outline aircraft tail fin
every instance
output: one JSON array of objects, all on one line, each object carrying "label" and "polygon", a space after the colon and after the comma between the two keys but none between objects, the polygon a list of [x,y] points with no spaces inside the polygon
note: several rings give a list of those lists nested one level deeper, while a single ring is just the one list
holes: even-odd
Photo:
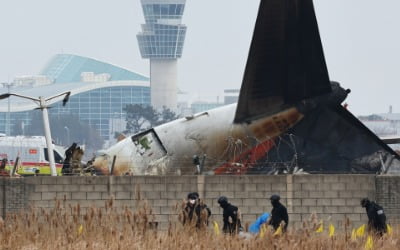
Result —
[{"label": "aircraft tail fin", "polygon": [[236,123],[247,122],[263,115],[275,113],[288,106],[304,99],[331,92],[330,82],[324,56],[317,23],[312,0],[261,0],[257,19],[243,80],[234,122]]}]

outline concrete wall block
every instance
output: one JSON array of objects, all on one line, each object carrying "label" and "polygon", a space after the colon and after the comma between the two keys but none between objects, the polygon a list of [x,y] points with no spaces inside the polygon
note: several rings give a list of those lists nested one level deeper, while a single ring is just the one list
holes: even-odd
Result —
[{"label": "concrete wall block", "polygon": [[330,206],[331,204],[331,199],[317,199],[317,206]]},{"label": "concrete wall block", "polygon": [[345,183],[346,187],[346,190],[356,191],[361,189],[361,183],[357,182],[348,182],[350,183]]},{"label": "concrete wall block", "polygon": [[72,183],[71,179],[73,179],[69,176],[60,176],[55,179],[57,179],[56,182],[57,185],[70,185]]},{"label": "concrete wall block", "polygon": [[101,199],[104,200],[109,200],[114,197],[116,196],[112,193],[106,192],[101,192]]},{"label": "concrete wall block", "polygon": [[339,176],[337,175],[324,175],[323,178],[323,182],[326,183],[335,183],[339,182]]},{"label": "concrete wall block", "polygon": [[[165,192],[163,191],[159,194],[161,195],[161,199],[177,199],[177,192],[171,191],[167,191]],[[183,197],[186,198],[186,197],[187,196]]]},{"label": "concrete wall block", "polygon": [[80,186],[78,185],[61,185],[62,187],[62,191],[67,192],[75,192],[79,191]]},{"label": "concrete wall block", "polygon": [[142,176],[131,176],[131,184],[134,185],[138,185],[145,184],[146,182],[146,178],[145,178]]},{"label": "concrete wall block", "polygon": [[302,206],[316,206],[317,204],[317,199],[302,199]]},{"label": "concrete wall block", "polygon": [[307,206],[295,206],[297,207],[293,207],[293,213],[298,213],[300,214],[309,213],[309,207]]},{"label": "concrete wall block", "polygon": [[71,199],[74,200],[86,200],[87,198],[86,192],[74,192],[76,193],[72,193]]},{"label": "concrete wall block", "polygon": [[49,187],[49,185],[37,185],[36,187],[35,185],[34,192],[50,192]]},{"label": "concrete wall block", "polygon": [[246,183],[244,186],[244,191],[250,192],[254,192],[257,191],[256,184],[254,184]]},{"label": "concrete wall block", "polygon": [[234,191],[243,191],[241,192],[245,191],[245,184],[243,183],[238,183],[234,185],[233,190]]},{"label": "concrete wall block", "polygon": [[352,192],[353,193],[354,192],[348,191],[339,191],[339,198],[352,198],[353,196]]},{"label": "concrete wall block", "polygon": [[155,199],[153,202],[153,206],[156,207],[163,207],[167,206],[167,200],[163,199]]},{"label": "concrete wall block", "polygon": [[[217,184],[222,183],[224,180],[227,181],[229,180],[225,180],[227,179],[227,176],[206,176],[205,179],[206,187],[209,184]],[[222,181],[221,179],[222,177]]]},{"label": "concrete wall block", "polygon": [[247,198],[248,196],[248,192],[236,191],[233,193],[235,194],[235,198],[240,198],[238,199],[243,198]]},{"label": "concrete wall block", "polygon": [[[135,186],[131,184],[121,184],[119,185],[115,185],[115,187],[114,191],[131,192],[135,192],[136,190]],[[156,189],[159,189],[158,186],[159,185],[161,184],[154,184],[153,186],[153,190],[156,191]]]},{"label": "concrete wall block", "polygon": [[346,199],[345,201],[347,206],[350,206],[359,207],[357,206],[361,207],[361,199]]},{"label": "concrete wall block", "polygon": [[301,189],[303,191],[313,191],[317,190],[317,187],[315,183],[304,183],[300,186],[302,186]]},{"label": "concrete wall block", "polygon": [[45,176],[41,177],[34,177],[37,178],[41,178],[41,184],[46,185],[53,185],[57,184],[57,179],[58,177],[56,178],[52,176]]},{"label": "concrete wall block", "polygon": [[[165,180],[163,176],[145,176],[145,177],[143,176],[142,178],[145,178],[145,183],[148,184],[165,183]],[[178,181],[176,180],[180,179],[174,176],[173,176],[169,178],[169,183],[175,183],[172,181]]]},{"label": "concrete wall block", "polygon": [[271,179],[271,176],[255,176],[253,177],[252,175],[251,182],[251,183],[258,184],[263,184],[263,183],[265,184],[270,182],[269,179]]},{"label": "concrete wall block", "polygon": [[346,200],[344,199],[331,199],[331,204],[334,206],[346,206]]},{"label": "concrete wall block", "polygon": [[[353,209],[353,213],[359,214],[366,213],[366,209],[360,206],[354,206]],[[396,214],[400,214],[400,213],[398,213]]]},{"label": "concrete wall block", "polygon": [[293,214],[289,214],[289,224],[288,226],[290,226],[294,224],[291,222],[299,222],[303,221],[301,219],[301,214],[295,213],[291,213]]},{"label": "concrete wall block", "polygon": [[254,192],[249,192],[248,194],[248,198],[255,198],[263,200],[263,199],[267,199],[267,197],[266,197],[264,192],[261,192],[258,191]]},{"label": "concrete wall block", "polygon": [[[42,193],[40,192],[32,192],[29,196],[29,201],[37,201],[42,200]],[[1,201],[1,205],[3,204]],[[3,199],[0,199],[0,201],[1,200]],[[4,197],[0,197],[2,198]]]},{"label": "concrete wall block", "polygon": [[113,183],[114,185],[118,185],[131,184],[132,178],[129,176],[113,176],[114,180],[113,178]]},{"label": "concrete wall block", "polygon": [[346,190],[346,186],[345,183],[332,183],[331,186],[331,190],[335,190],[339,191]]},{"label": "concrete wall block", "polygon": [[267,176],[270,177],[266,179],[266,183],[271,183],[272,185],[272,186],[276,184],[284,184],[286,185],[287,178],[286,175],[275,175],[273,176]]},{"label": "concrete wall block", "polygon": [[90,200],[101,200],[102,194],[101,192],[88,192],[87,195],[87,199]]},{"label": "concrete wall block", "polygon": [[[27,185],[40,185],[42,182],[41,177],[37,177],[33,178],[22,178],[24,179],[24,183]],[[6,179],[1,179],[4,180]],[[0,184],[2,183],[1,181]]]},{"label": "concrete wall block", "polygon": [[70,200],[71,198],[71,193],[69,192],[57,192],[56,195],[56,199],[59,200]]},{"label": "concrete wall block", "polygon": [[208,190],[217,191],[219,192],[227,190],[226,185],[227,184],[221,184],[213,183],[209,183],[211,184],[207,184],[207,188]]},{"label": "concrete wall block", "polygon": [[107,192],[108,190],[108,186],[106,185],[94,185],[94,191],[97,192]]},{"label": "concrete wall block", "polygon": [[338,198],[339,196],[339,191],[330,191],[332,190],[326,191],[324,190],[323,192],[323,196],[326,198]]},{"label": "concrete wall block", "polygon": [[307,175],[294,175],[293,178],[293,182],[296,183],[323,183],[324,181],[323,176],[321,175],[311,175],[313,176]]},{"label": "concrete wall block", "polygon": [[271,191],[271,184],[269,183],[257,183],[256,186],[256,191]]},{"label": "concrete wall block", "polygon": [[157,200],[161,199],[161,192],[157,191],[152,192],[150,191],[145,191],[147,192],[143,192],[143,197],[144,199],[153,200],[157,199]]},{"label": "concrete wall block", "polygon": [[[262,207],[255,206],[253,207],[248,207],[250,208],[248,214],[256,214],[257,217],[261,215],[263,212],[264,214],[264,211]],[[242,212],[243,214],[243,211]]]},{"label": "concrete wall block", "polygon": [[54,192],[43,192],[42,195],[42,200],[55,200],[56,198],[56,194],[58,193]]},{"label": "concrete wall block", "polygon": [[304,198],[308,198],[310,197],[309,194],[310,191],[306,191],[299,189],[294,189],[293,196],[295,198],[300,198],[298,199]]},{"label": "concrete wall block", "polygon": [[362,198],[366,198],[367,197],[371,200],[375,200],[375,196],[376,196],[375,190],[358,190],[360,191],[352,192],[351,193],[353,198],[361,200]]},{"label": "concrete wall block", "polygon": [[229,196],[227,193],[223,193],[218,191],[219,192],[213,191],[206,191],[204,195],[205,195],[205,198],[210,199],[219,199],[217,198],[223,195],[229,198],[229,197],[233,197],[233,192],[229,192],[230,194]]},{"label": "concrete wall block", "polygon": [[155,217],[155,221],[160,222],[158,223],[162,222],[169,223],[169,217],[170,216],[166,215],[157,214]]},{"label": "concrete wall block", "polygon": [[[180,190],[190,192],[193,190],[197,191],[195,190],[197,190],[197,185],[195,185],[188,183],[183,183],[182,185],[182,189]],[[161,190],[158,191],[162,191],[165,190],[166,186],[165,188],[165,185],[159,184],[157,185],[160,185]]]},{"label": "concrete wall block", "polygon": [[338,213],[344,213],[348,214],[353,213],[354,210],[353,207],[345,206],[339,206],[338,209]]},{"label": "concrete wall block", "polygon": [[95,190],[95,185],[79,185],[79,191],[84,192],[94,192]]},{"label": "concrete wall block", "polygon": [[253,222],[257,219],[257,215],[255,214],[244,214],[243,216],[242,214],[242,219],[243,227],[245,223],[249,223],[249,224]]},{"label": "concrete wall block", "polygon": [[336,214],[332,214],[331,216],[331,220],[337,222],[335,223],[339,224],[339,222],[343,222],[341,223],[345,222],[346,218],[346,214],[342,213],[338,213]]},{"label": "concrete wall block", "polygon": [[324,208],[323,206],[319,206],[313,207],[309,206],[311,207],[308,207],[308,212],[312,214],[313,213],[322,214],[324,212]]},{"label": "concrete wall block", "polygon": [[314,191],[320,191],[331,190],[331,187],[332,183],[316,183],[316,190]]},{"label": "concrete wall block", "polygon": [[324,206],[324,213],[331,214],[339,213],[339,210],[337,206]]},{"label": "concrete wall block", "polygon": [[301,206],[301,199],[293,198],[295,199],[291,199],[287,201],[288,205],[290,201],[293,207],[294,206]]},{"label": "concrete wall block", "polygon": [[271,204],[269,199],[255,199],[256,201],[256,205],[259,206],[270,206]]},{"label": "concrete wall block", "polygon": [[257,200],[255,199],[242,199],[242,206],[248,206],[250,207],[257,206]]},{"label": "concrete wall block", "polygon": [[287,186],[285,182],[280,182],[282,183],[274,183],[276,184],[272,183],[271,186],[272,193],[273,192],[277,193],[286,192],[287,188]]},{"label": "concrete wall block", "polygon": [[174,184],[167,184],[166,186],[166,190],[169,191],[182,191],[182,185],[181,183],[178,183]]},{"label": "concrete wall block", "polygon": [[116,192],[115,199],[118,200],[127,200],[131,198],[131,192]]},{"label": "concrete wall block", "polygon": [[347,214],[346,216],[348,217],[350,221],[356,222],[361,221],[361,214]]},{"label": "concrete wall block", "polygon": [[309,191],[309,198],[324,198],[324,192],[322,191]]}]

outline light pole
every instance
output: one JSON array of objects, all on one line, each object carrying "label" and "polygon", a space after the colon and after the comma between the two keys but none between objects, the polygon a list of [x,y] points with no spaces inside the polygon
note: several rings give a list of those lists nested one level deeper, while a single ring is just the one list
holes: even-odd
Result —
[{"label": "light pole", "polygon": [[49,122],[48,111],[48,107],[47,103],[48,101],[58,97],[64,96],[63,103],[63,107],[67,103],[71,92],[65,92],[60,94],[50,97],[46,99],[43,97],[35,98],[18,94],[12,93],[8,93],[0,95],[0,100],[14,96],[23,98],[31,100],[38,104],[40,109],[42,110],[44,129],[48,155],[49,159],[49,163],[51,171],[51,175],[53,176],[57,176],[56,167],[55,165],[54,154],[53,144],[51,139],[51,135]]},{"label": "light pole", "polygon": [[[5,132],[6,136],[10,136],[11,135],[10,126],[10,100],[8,100],[8,109],[6,117]],[[3,83],[1,84],[5,87],[7,87],[7,93],[10,93],[10,89],[13,84],[8,82],[7,83]]]},{"label": "light pole", "polygon": [[66,126],[64,126],[65,131],[66,129],[67,135],[67,146],[71,145],[70,144],[70,131],[68,127]]}]

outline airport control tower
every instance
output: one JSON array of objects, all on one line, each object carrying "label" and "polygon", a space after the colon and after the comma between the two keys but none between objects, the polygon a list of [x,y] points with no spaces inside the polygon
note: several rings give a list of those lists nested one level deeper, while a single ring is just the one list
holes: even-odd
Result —
[{"label": "airport control tower", "polygon": [[183,48],[186,31],[186,26],[181,24],[181,22],[186,0],[141,0],[143,10],[146,23],[142,25],[142,30],[137,36],[142,57],[150,59],[151,102],[154,108],[160,109],[164,106],[172,110],[176,110],[177,106],[177,59],[181,57]]}]

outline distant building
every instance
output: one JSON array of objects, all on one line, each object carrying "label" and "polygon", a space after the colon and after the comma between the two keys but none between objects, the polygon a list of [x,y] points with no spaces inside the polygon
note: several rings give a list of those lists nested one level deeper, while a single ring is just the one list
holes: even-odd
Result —
[{"label": "distant building", "polygon": [[[81,120],[86,122],[99,132],[103,139],[108,140],[112,139],[114,131],[121,131],[125,129],[125,116],[124,107],[128,104],[139,104],[150,105],[150,89],[148,77],[104,62],[80,56],[67,54],[59,54],[52,58],[39,76],[32,76],[16,77],[10,88],[10,92],[37,98],[41,96],[48,97],[67,91],[72,91],[69,101],[64,108],[59,99],[51,103],[50,116],[62,116],[66,114],[75,114]],[[13,129],[19,124],[29,125],[31,121],[31,112],[38,106],[30,100],[13,97],[0,101],[0,133],[13,134]],[[8,93],[7,85],[0,89],[0,93]],[[11,105],[7,106],[9,101]]]},{"label": "distant building", "polygon": [[225,89],[224,92],[224,103],[225,105],[235,103],[239,102],[238,101],[239,96],[240,92],[240,89]]},{"label": "distant building", "polygon": [[186,0],[141,0],[143,10],[146,23],[142,25],[142,31],[137,35],[140,51],[143,58],[150,59],[151,102],[154,108],[160,109],[164,106],[175,111],[177,107],[177,59],[181,58],[186,32],[186,26],[181,24],[181,21],[184,10]]},{"label": "distant building", "polygon": [[193,102],[191,105],[191,109],[193,114],[206,111],[212,109],[219,107],[224,105],[224,104],[216,102],[205,102],[200,101],[196,102]]}]

